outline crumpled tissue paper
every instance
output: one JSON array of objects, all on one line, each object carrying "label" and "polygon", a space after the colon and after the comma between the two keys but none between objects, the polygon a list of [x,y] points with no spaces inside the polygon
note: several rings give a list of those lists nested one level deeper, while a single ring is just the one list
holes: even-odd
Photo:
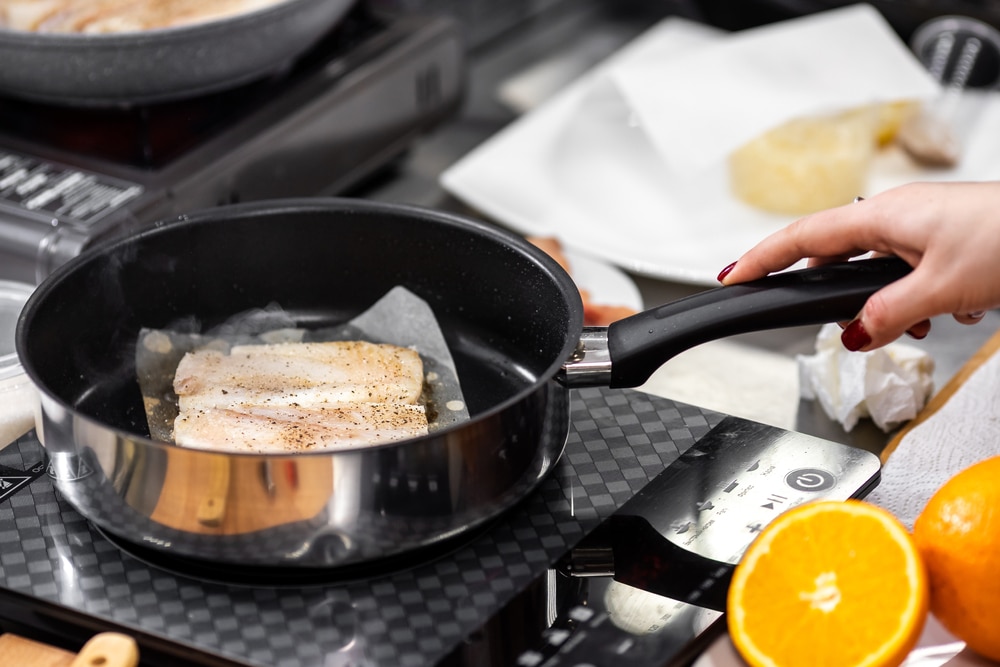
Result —
[{"label": "crumpled tissue paper", "polygon": [[800,395],[805,399],[818,400],[827,415],[840,423],[849,432],[861,418],[870,417],[879,428],[886,432],[915,417],[927,402],[933,390],[934,360],[924,351],[898,342],[870,352],[849,352],[840,341],[841,328],[835,324],[826,324],[817,335],[815,355],[798,355]]}]

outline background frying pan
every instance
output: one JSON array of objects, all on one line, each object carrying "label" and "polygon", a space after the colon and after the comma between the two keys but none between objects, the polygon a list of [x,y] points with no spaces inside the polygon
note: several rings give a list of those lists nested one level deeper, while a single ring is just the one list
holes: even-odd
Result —
[{"label": "background frying pan", "polygon": [[[16,337],[19,358],[42,396],[40,430],[60,492],[88,519],[124,540],[187,557],[225,563],[306,568],[342,567],[394,556],[470,531],[524,498],[557,463],[567,436],[569,390],[554,378],[564,374],[565,383],[637,386],[671,355],[711,338],[745,331],[849,319],[872,292],[909,269],[898,260],[825,267],[701,293],[597,330],[582,330],[582,305],[576,285],[552,259],[517,235],[458,216],[411,207],[351,200],[322,198],[246,204],[203,211],[92,250],[63,265],[35,290],[20,317]],[[350,319],[400,284],[430,304],[454,358],[471,419],[421,438],[354,450],[287,455],[224,454],[178,447],[149,439],[136,373],[135,347],[141,327],[166,328],[195,321],[206,330],[243,311],[277,303],[303,327],[321,327]],[[566,373],[580,365],[595,373]],[[602,362],[609,351],[616,373]],[[591,349],[578,361],[583,339]]]},{"label": "background frying pan", "polygon": [[163,102],[231,88],[283,69],[341,20],[354,0],[287,0],[263,9],[218,20],[170,28],[132,32],[99,34],[41,33],[0,29],[0,93],[54,104],[99,106]]}]

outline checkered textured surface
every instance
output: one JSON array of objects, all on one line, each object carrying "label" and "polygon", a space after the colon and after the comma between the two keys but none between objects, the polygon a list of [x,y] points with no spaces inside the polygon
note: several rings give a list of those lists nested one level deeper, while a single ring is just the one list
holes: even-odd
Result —
[{"label": "checkered textured surface", "polygon": [[[724,417],[718,414],[631,391],[588,389],[573,392],[572,425],[563,459],[538,490],[474,541],[437,560],[377,579],[347,584],[296,588],[254,588],[208,583],[171,574],[131,558],[102,537],[54,491],[48,478],[42,477],[0,505],[0,586],[251,665],[274,667],[341,665],[412,667],[435,664],[594,527],[612,513]],[[0,464],[22,471],[40,460],[40,448],[31,438],[25,438],[0,452]]]}]

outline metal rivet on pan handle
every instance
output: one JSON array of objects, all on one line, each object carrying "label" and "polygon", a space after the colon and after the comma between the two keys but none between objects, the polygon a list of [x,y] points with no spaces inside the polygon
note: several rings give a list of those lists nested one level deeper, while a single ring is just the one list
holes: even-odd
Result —
[{"label": "metal rivet on pan handle", "polygon": [[565,362],[557,379],[568,387],[609,386],[611,381],[611,360],[608,345],[608,330],[604,327],[584,327],[582,331],[578,345],[571,358]]}]

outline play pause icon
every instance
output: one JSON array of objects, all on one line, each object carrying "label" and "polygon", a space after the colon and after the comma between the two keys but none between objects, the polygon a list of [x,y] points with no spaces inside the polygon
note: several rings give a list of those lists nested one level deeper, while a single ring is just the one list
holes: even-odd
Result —
[{"label": "play pause icon", "polygon": [[761,505],[762,508],[774,510],[776,505],[780,505],[787,501],[787,497],[776,494],[771,494],[767,499],[766,503]]}]

